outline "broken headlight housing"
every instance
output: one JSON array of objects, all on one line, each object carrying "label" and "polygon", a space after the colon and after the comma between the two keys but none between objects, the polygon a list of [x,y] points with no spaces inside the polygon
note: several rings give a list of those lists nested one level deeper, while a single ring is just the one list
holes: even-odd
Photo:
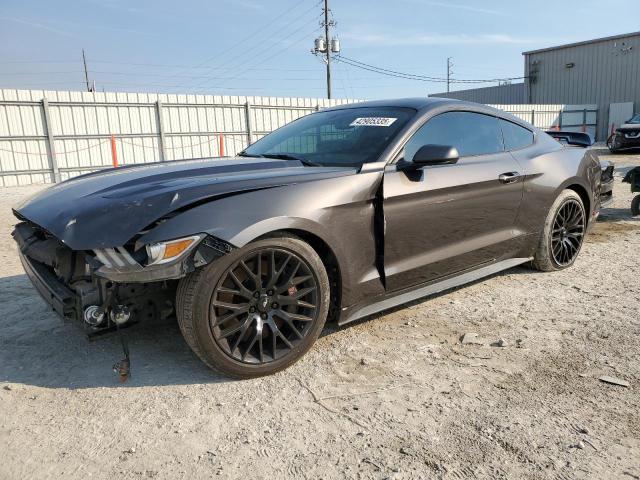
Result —
[{"label": "broken headlight housing", "polygon": [[184,257],[198,245],[204,236],[200,234],[186,237],[143,245],[136,248],[132,246],[126,246],[114,248],[96,249],[94,251],[96,257],[106,268],[122,272],[141,270],[147,267],[169,264]]},{"label": "broken headlight housing", "polygon": [[165,264],[176,260],[187,254],[194,247],[199,243],[203,236],[201,235],[196,235],[167,241],[154,243],[145,246],[148,259],[146,265],[148,266]]}]

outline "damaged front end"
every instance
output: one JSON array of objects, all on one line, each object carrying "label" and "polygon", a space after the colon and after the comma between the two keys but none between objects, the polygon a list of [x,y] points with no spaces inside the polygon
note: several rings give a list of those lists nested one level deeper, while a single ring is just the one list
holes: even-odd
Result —
[{"label": "damaged front end", "polygon": [[13,235],[19,247],[21,261],[27,274],[41,296],[62,318],[81,322],[90,338],[143,321],[158,321],[174,315],[175,292],[178,280],[199,267],[207,264],[232,250],[233,246],[219,239],[203,234],[143,246],[136,238],[121,247],[89,250],[73,250],[46,230],[28,221],[24,221],[16,226]]}]

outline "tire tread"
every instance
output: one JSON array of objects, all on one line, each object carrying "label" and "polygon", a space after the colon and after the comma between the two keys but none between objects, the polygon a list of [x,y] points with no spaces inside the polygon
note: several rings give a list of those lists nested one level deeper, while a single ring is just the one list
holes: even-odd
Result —
[{"label": "tire tread", "polygon": [[[546,218],[541,236],[532,263],[534,269],[545,272],[557,271],[567,267],[558,267],[553,261],[548,239],[552,229],[556,214],[561,204],[567,199],[572,198],[577,200],[584,206],[581,198],[574,190],[568,189],[564,189],[556,199],[550,208]],[[586,220],[586,211],[585,218]],[[586,234],[586,225],[585,232]]]},{"label": "tire tread", "polygon": [[[206,282],[211,282],[211,271],[221,267],[214,262],[191,273],[182,279],[179,283],[176,294],[176,314],[180,330],[187,344],[203,363],[216,372],[225,375],[240,378],[250,378],[275,373],[293,364],[308,350],[315,339],[308,346],[304,347],[300,355],[281,365],[262,373],[258,372],[244,371],[236,365],[224,365],[224,360],[220,366],[211,360],[216,358],[215,352],[207,351],[207,343],[200,340],[197,328],[197,320],[193,311],[202,310],[203,290],[207,288]],[[321,290],[324,288],[327,296],[325,302],[323,317],[318,320],[321,325],[316,336],[320,334],[326,320],[330,301],[329,294],[329,283],[327,273],[321,259],[312,247],[299,237],[286,235],[274,235],[257,241],[289,243],[290,248],[299,254],[304,253],[308,256],[302,256],[311,264],[316,263],[318,279]],[[246,246],[251,247],[252,243]]]}]

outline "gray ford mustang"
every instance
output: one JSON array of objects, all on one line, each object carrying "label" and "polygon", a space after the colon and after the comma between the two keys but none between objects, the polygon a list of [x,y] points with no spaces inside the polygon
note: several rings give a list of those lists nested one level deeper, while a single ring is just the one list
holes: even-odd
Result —
[{"label": "gray ford mustang", "polygon": [[290,123],[246,148],[237,158],[188,160],[131,166],[88,174],[57,184],[14,209],[18,222],[13,235],[19,246],[22,263],[37,290],[61,317],[78,320],[91,336],[143,321],[152,321],[176,315],[186,342],[209,367],[235,377],[253,377],[277,372],[299,359],[312,345],[329,319],[341,324],[526,263],[545,272],[572,266],[600,209],[600,165],[592,150],[563,146],[543,132],[506,113],[485,106],[452,100],[422,98],[359,103],[323,110]]}]

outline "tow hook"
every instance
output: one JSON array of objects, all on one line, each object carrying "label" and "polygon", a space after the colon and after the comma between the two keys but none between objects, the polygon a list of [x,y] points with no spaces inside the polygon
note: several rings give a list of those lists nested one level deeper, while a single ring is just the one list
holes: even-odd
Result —
[{"label": "tow hook", "polygon": [[[123,348],[125,351],[125,358],[113,365],[113,371],[117,374],[120,381],[122,383],[126,382],[131,376],[130,363],[130,359],[128,353],[128,349],[125,342],[123,342]],[[121,337],[122,339],[125,337]]]},{"label": "tow hook", "polygon": [[131,376],[131,365],[128,344],[126,337],[120,328],[120,326],[125,324],[131,318],[131,313],[128,307],[123,305],[117,305],[110,310],[110,318],[115,324],[121,341],[124,357],[121,361],[114,364],[113,369],[118,376],[121,383],[126,382]]},{"label": "tow hook", "polygon": [[106,300],[102,308],[104,312],[108,312],[108,317],[115,325],[121,342],[124,358],[112,366],[113,370],[118,376],[121,383],[126,382],[131,376],[131,364],[128,343],[126,338],[120,327],[129,321],[131,317],[131,310],[125,305],[121,305],[117,303],[117,286],[113,289],[109,289]]}]

